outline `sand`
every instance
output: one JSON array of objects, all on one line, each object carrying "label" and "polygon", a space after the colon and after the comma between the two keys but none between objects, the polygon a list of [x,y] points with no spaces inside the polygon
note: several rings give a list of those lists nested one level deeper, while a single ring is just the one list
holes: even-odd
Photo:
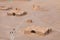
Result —
[{"label": "sand", "polygon": [[[26,16],[22,16],[20,17],[18,16],[19,17],[14,16],[7,16],[7,12],[10,10],[5,11],[7,10],[0,10],[0,40],[60,40],[60,0],[38,0],[24,1],[18,1],[20,0],[16,1],[17,0],[13,1],[10,2],[6,1],[5,2],[3,1],[0,2],[0,6],[10,6],[14,8],[19,8],[26,11],[28,14]],[[43,37],[32,36],[28,36],[23,33],[23,29],[27,27],[27,26],[31,26],[29,25],[34,25],[46,27],[51,27],[53,31],[53,32]],[[40,10],[35,10],[31,9],[34,7],[32,6],[36,4],[36,5],[40,5]],[[27,20],[30,19],[34,21],[30,24],[25,22],[27,21],[25,20]],[[13,32],[13,34],[10,34],[10,32]],[[14,27],[15,30],[13,30]]]}]

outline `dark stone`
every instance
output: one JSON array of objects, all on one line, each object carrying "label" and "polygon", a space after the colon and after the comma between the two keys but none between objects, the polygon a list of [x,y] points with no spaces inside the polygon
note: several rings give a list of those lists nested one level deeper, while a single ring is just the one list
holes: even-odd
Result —
[{"label": "dark stone", "polygon": [[31,29],[31,33],[36,33],[36,31],[32,30]]},{"label": "dark stone", "polygon": [[14,16],[17,14],[13,13],[13,17]]}]

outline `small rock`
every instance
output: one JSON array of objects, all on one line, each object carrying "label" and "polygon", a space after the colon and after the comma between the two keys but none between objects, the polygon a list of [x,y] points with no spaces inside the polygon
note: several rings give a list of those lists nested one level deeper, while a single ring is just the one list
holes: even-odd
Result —
[{"label": "small rock", "polygon": [[40,10],[40,6],[38,5],[33,5],[33,10]]},{"label": "small rock", "polygon": [[32,23],[32,21],[33,20],[29,19],[25,22],[30,23]]},{"label": "small rock", "polygon": [[26,28],[25,27],[24,34],[33,35],[44,36],[50,33],[52,30],[53,29],[45,27],[35,26],[30,26]]},{"label": "small rock", "polygon": [[23,16],[27,14],[28,13],[17,8],[13,10],[12,10],[7,13],[7,15],[14,16]]}]

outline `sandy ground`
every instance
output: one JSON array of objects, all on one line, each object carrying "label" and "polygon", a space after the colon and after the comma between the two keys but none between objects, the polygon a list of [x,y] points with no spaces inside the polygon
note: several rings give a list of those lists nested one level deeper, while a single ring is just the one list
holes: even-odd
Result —
[{"label": "sandy ground", "polygon": [[[16,8],[17,7],[17,8],[21,8],[22,10],[24,10],[28,12],[28,14],[24,16],[21,16],[21,17],[16,17],[16,16],[7,16],[7,11],[4,10],[0,10],[0,40],[60,40],[60,0],[31,0],[31,1],[10,1],[10,2],[7,2],[5,1],[5,2],[0,2],[0,7],[1,5],[5,5],[5,6],[11,6],[11,7]],[[23,28],[27,27],[27,26],[29,26],[29,25],[38,25],[38,26],[42,26],[42,27],[51,27],[53,31],[52,33],[49,34],[49,35],[46,35],[45,37],[37,37],[35,36],[35,37],[32,36],[29,37],[27,35],[25,35],[22,30],[23,30]],[[36,11],[32,9],[32,6],[33,4],[37,4],[40,5],[41,8],[43,8],[43,10]],[[26,21],[27,19],[32,19],[33,20],[33,23],[30,24],[26,23]],[[10,34],[11,31],[13,31],[14,33],[13,34]],[[13,28],[15,28],[15,31],[13,31]],[[48,10],[48,11],[45,11],[44,9]],[[44,10],[44,11],[43,10]],[[13,37],[14,36],[14,37]]]}]

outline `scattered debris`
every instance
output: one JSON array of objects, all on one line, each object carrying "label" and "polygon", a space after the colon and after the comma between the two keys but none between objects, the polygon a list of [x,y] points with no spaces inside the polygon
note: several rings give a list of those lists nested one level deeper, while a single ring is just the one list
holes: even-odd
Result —
[{"label": "scattered debris", "polygon": [[9,15],[12,16],[10,15],[15,16],[23,16],[27,14],[27,12],[20,10],[17,8],[14,10],[12,10],[7,13],[7,15]]},{"label": "scattered debris", "polygon": [[30,26],[26,28],[25,27],[24,34],[30,35],[34,35],[43,36],[48,34],[53,30],[50,28],[37,26]]}]

